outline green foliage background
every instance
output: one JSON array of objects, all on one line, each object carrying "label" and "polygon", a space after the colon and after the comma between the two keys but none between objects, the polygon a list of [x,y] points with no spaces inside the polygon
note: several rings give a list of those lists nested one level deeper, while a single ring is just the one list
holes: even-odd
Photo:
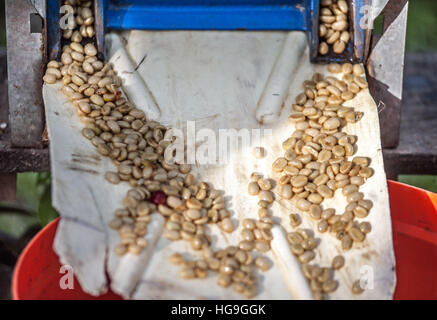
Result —
[{"label": "green foliage background", "polygon": [[24,235],[27,230],[33,226],[43,227],[58,216],[51,204],[51,186],[49,173],[22,173],[17,175],[17,186],[16,201],[13,203],[4,203],[0,205],[0,232],[15,238],[19,238]]},{"label": "green foliage background", "polygon": [[409,6],[407,32],[406,51],[411,52],[432,51],[437,50],[437,0],[409,0]]}]

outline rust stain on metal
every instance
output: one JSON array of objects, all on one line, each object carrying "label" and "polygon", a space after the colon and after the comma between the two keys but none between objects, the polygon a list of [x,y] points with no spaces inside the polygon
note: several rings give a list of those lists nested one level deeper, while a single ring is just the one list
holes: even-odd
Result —
[{"label": "rust stain on metal", "polygon": [[42,135],[42,139],[41,139],[43,144],[45,147],[49,145],[49,140],[47,126],[45,126],[44,131]]}]

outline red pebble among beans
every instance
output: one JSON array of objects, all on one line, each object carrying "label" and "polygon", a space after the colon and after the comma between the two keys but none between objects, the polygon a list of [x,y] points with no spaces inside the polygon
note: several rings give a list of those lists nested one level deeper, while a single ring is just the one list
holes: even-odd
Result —
[{"label": "red pebble among beans", "polygon": [[166,202],[166,198],[167,198],[165,194],[161,191],[154,191],[152,195],[152,202],[156,205],[165,204]]}]

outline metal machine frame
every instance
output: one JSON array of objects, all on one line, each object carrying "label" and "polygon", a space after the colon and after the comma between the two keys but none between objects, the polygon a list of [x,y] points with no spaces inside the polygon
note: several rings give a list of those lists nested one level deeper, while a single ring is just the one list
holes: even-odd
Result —
[{"label": "metal machine frame", "polygon": [[[313,62],[354,61],[364,62],[367,69],[370,90],[380,110],[381,135],[383,147],[396,147],[399,142],[400,110],[401,99],[388,91],[392,84],[402,82],[404,54],[404,42],[390,41],[391,37],[384,35],[394,32],[405,39],[406,27],[406,16],[401,15],[408,4],[408,0],[350,0],[350,29],[354,35],[354,40],[342,55],[329,54],[323,58],[317,55],[318,38],[319,0],[178,0],[95,0],[94,9],[96,14],[95,29],[99,52],[104,54],[104,33],[114,29],[174,29],[257,30],[300,30],[307,33]],[[11,172],[48,170],[48,153],[42,138],[45,126],[43,101],[41,92],[42,78],[46,62],[50,59],[57,58],[63,43],[59,26],[61,0],[6,0],[9,113],[9,133],[0,139],[0,172]],[[372,1],[387,2],[383,11],[384,17],[383,34],[378,36],[373,35],[371,30],[362,30],[358,24],[363,15],[363,6],[371,4]],[[377,45],[379,50],[384,47],[394,53],[391,58],[399,67],[387,76],[387,71],[377,69],[384,62],[380,55],[371,55]]]},{"label": "metal machine frame", "polygon": [[[346,61],[363,62],[365,53],[365,38],[366,30],[361,29],[359,22],[363,17],[363,6],[367,5],[370,0],[351,0],[350,19],[351,23],[350,30],[354,35],[353,40],[348,46],[343,54],[338,55],[331,52],[326,56],[318,56],[318,25],[320,0],[186,0],[95,0],[95,17],[96,39],[100,52],[104,53],[104,33],[111,30],[128,30],[132,29],[145,30],[245,30],[249,31],[260,30],[293,30],[306,32],[311,51],[311,61],[316,62],[342,62]],[[60,5],[58,1],[53,0],[47,8],[48,53],[51,59],[56,58],[59,53],[61,41],[61,33],[58,25]]]}]

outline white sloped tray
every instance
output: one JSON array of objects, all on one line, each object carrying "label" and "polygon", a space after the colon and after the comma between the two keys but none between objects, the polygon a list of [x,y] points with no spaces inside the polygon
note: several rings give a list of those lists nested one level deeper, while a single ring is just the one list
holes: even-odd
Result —
[{"label": "white sloped tray", "polygon": [[[281,144],[294,130],[287,119],[295,96],[300,93],[302,82],[317,72],[327,75],[326,66],[310,65],[305,35],[299,32],[159,32],[131,31],[120,34],[107,34],[108,56],[124,83],[123,89],[129,99],[150,116],[168,126],[184,129],[188,120],[195,121],[196,132],[206,127],[218,133],[219,129],[271,129],[272,135],[260,140],[268,155],[263,160],[253,158],[251,147],[231,153],[228,164],[195,166],[193,171],[199,179],[210,182],[217,189],[225,191],[227,204],[235,221],[248,217],[257,218],[257,198],[246,194],[250,174],[255,171],[271,177],[271,163],[282,154]],[[112,251],[119,240],[117,232],[109,229],[108,224],[130,186],[124,185],[110,185],[104,178],[104,173],[115,168],[109,159],[100,156],[80,132],[82,125],[72,106],[61,92],[59,85],[44,85],[43,90],[50,142],[54,205],[62,217],[55,240],[55,249],[63,262],[72,266],[84,290],[95,295],[105,292],[109,286],[106,272],[111,280],[111,289],[127,298],[140,299],[195,299],[199,298],[238,299],[242,297],[230,290],[216,286],[216,276],[210,275],[206,280],[183,280],[178,277],[179,268],[170,264],[167,259],[174,252],[184,252],[195,255],[183,241],[172,243],[162,237],[163,219],[155,214],[147,236],[151,245],[139,256],[127,255],[119,259]],[[377,108],[369,93],[366,89],[347,103],[365,114],[360,123],[347,125],[345,131],[358,136],[358,154],[370,157],[375,174],[360,190],[375,204],[367,219],[374,228],[365,241],[344,254],[347,265],[334,275],[341,285],[331,297],[335,299],[392,299],[395,285],[394,259],[389,201],[383,164]],[[274,262],[274,267],[261,275],[259,293],[255,298],[266,299],[309,299],[311,295],[295,259],[290,252],[285,236],[290,230],[288,216],[295,208],[291,202],[279,200],[272,207],[273,215],[281,225],[275,226],[271,252],[266,255]],[[322,241],[318,247],[315,262],[323,266],[329,266],[333,257],[342,252],[338,241],[330,235],[315,233]],[[351,293],[352,283],[360,277],[362,272],[373,272],[373,287],[357,297]],[[215,246],[222,247],[238,243],[240,228],[231,235],[224,234],[214,225],[211,229]],[[338,190],[334,199],[326,200],[323,205],[336,208],[338,213],[342,213],[346,202]],[[314,222],[305,220],[302,226],[315,229]]]}]

